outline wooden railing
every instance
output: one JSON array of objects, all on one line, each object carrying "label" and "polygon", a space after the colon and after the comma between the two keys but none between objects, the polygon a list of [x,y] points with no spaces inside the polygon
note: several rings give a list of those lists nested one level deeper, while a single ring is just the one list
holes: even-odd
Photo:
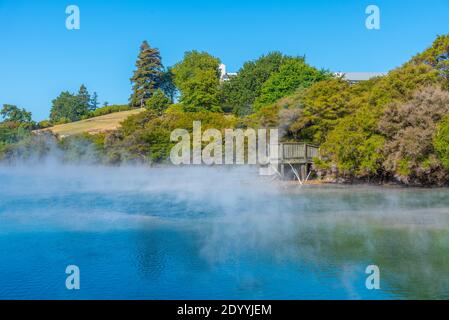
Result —
[{"label": "wooden railing", "polygon": [[279,143],[278,159],[280,162],[301,163],[311,163],[313,160],[313,158],[319,157],[319,148],[316,146],[304,143],[297,143],[292,142],[288,143]]}]

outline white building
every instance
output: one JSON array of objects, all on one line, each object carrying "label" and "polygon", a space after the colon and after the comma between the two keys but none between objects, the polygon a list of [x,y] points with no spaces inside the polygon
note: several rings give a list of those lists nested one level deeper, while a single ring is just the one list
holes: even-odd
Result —
[{"label": "white building", "polygon": [[366,81],[371,79],[377,77],[385,76],[388,73],[378,72],[339,72],[334,74],[336,75],[334,76],[341,77],[351,83],[357,83],[362,81]]},{"label": "white building", "polygon": [[[353,84],[356,83],[369,80],[376,77],[381,77],[386,75],[388,73],[382,72],[335,72],[334,75],[342,78]],[[220,72],[220,81],[229,81],[233,77],[237,76],[239,73],[232,72],[228,72],[225,64],[220,64],[219,68]]]},{"label": "white building", "polygon": [[225,64],[220,64],[219,68],[220,72],[220,80],[223,81],[229,81],[231,77],[237,76],[237,73],[233,73],[227,72]]}]

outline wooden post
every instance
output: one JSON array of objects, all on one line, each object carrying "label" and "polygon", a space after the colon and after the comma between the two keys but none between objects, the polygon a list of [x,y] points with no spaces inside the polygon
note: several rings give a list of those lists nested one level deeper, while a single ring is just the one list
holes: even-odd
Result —
[{"label": "wooden post", "polygon": [[307,175],[307,163],[302,165],[301,166],[301,180],[305,181],[304,180],[306,179]]}]

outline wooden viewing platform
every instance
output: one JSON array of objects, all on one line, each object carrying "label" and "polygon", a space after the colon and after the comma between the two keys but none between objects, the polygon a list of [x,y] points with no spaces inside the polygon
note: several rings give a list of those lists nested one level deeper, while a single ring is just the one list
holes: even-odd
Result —
[{"label": "wooden viewing platform", "polygon": [[273,156],[276,154],[275,150],[276,146],[270,145],[270,157],[271,163],[270,165],[261,167],[260,175],[272,175],[277,174],[282,179],[289,180],[293,180],[297,179],[301,181],[307,180],[311,172],[313,163],[313,159],[319,157],[319,147],[315,145],[299,142],[285,142],[278,145],[278,153],[277,158]]}]

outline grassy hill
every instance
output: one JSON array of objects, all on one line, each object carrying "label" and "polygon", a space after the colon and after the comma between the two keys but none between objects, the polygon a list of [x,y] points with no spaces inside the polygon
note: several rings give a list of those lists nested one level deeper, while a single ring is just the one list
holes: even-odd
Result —
[{"label": "grassy hill", "polygon": [[121,122],[127,118],[128,116],[137,114],[141,112],[146,109],[137,109],[135,110],[117,112],[101,116],[79,121],[65,124],[58,125],[42,130],[43,131],[50,131],[61,136],[68,136],[83,133],[96,133],[114,130],[118,128]]}]

